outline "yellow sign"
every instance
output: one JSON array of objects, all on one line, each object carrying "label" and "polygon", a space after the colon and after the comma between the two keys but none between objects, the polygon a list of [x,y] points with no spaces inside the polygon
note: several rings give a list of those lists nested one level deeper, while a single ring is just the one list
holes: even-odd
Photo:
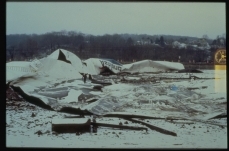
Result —
[{"label": "yellow sign", "polygon": [[214,67],[215,71],[215,78],[217,78],[213,81],[215,81],[215,92],[221,93],[225,93],[226,91],[227,85],[226,87],[227,81],[227,79],[222,79],[222,75],[225,75],[226,73],[226,49],[224,48],[220,48],[222,49],[218,49],[215,54],[214,63],[215,63]]},{"label": "yellow sign", "polygon": [[214,61],[215,59],[215,64],[221,65],[225,65],[226,63],[226,49],[224,48],[220,49],[218,49],[215,54]]}]

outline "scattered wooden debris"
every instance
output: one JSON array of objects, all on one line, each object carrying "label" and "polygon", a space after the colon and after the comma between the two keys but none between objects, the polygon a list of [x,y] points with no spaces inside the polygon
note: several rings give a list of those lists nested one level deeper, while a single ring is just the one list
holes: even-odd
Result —
[{"label": "scattered wooden debris", "polygon": [[178,73],[203,73],[203,72],[197,69],[181,69],[183,70],[178,70]]},{"label": "scattered wooden debris", "polygon": [[164,118],[156,117],[148,116],[138,115],[124,114],[107,114],[102,117],[110,117],[125,118],[129,118],[127,119],[131,118],[135,118],[150,119],[166,119]]},{"label": "scattered wooden debris", "polygon": [[117,125],[113,124],[99,123],[90,123],[94,126],[97,126],[108,127],[122,129],[137,130],[146,130],[147,132],[147,128],[143,127],[137,127],[131,126]]},{"label": "scattered wooden debris", "polygon": [[175,121],[172,119],[165,119],[166,122],[168,122],[176,124],[195,124],[195,122],[185,121]]},{"label": "scattered wooden debris", "polygon": [[78,118],[74,120],[72,119],[56,119],[52,121],[52,131],[54,131],[58,133],[77,133],[92,132],[96,133],[98,127],[106,127],[122,129],[137,130],[146,130],[147,132],[147,128],[143,127],[126,126],[122,125],[111,124],[101,123],[97,123],[94,119],[93,122],[89,119],[83,118],[80,119]]},{"label": "scattered wooden debris", "polygon": [[160,128],[149,124],[138,120],[133,119],[129,119],[127,118],[125,119],[136,123],[141,123],[141,124],[146,126],[152,130],[154,130],[167,135],[177,136],[177,134],[173,132]]},{"label": "scattered wooden debris", "polygon": [[189,90],[202,89],[206,89],[208,87],[206,86],[202,86],[200,87],[187,87],[188,91]]},{"label": "scattered wooden debris", "polygon": [[106,82],[93,79],[92,78],[91,83],[98,84],[100,84],[104,86],[112,85],[112,83],[110,82]]},{"label": "scattered wooden debris", "polygon": [[82,119],[72,120],[65,120],[57,119],[52,121],[52,131],[54,131],[58,133],[74,133],[79,132],[83,133],[86,132],[90,132],[91,119],[90,121],[90,119],[82,118],[84,119],[80,118]]},{"label": "scattered wooden debris", "polygon": [[34,113],[32,113],[31,117],[35,117],[37,115]]},{"label": "scattered wooden debris", "polygon": [[41,134],[43,134],[39,129],[38,131],[33,134],[43,135]]},{"label": "scattered wooden debris", "polygon": [[65,114],[64,118],[84,118],[84,117],[79,115],[77,116],[66,116]]},{"label": "scattered wooden debris", "polygon": [[226,118],[227,118],[227,114],[220,114],[222,115],[218,115],[214,117],[210,118],[211,119]]}]

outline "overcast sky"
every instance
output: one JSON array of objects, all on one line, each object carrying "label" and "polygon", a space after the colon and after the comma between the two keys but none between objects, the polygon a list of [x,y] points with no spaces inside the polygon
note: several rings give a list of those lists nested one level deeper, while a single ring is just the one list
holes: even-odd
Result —
[{"label": "overcast sky", "polygon": [[6,2],[6,35],[13,34],[43,34],[48,32],[65,30],[70,31],[83,32],[81,33],[96,35],[129,33],[130,34],[141,34],[158,35],[162,34],[169,35],[176,35],[201,37],[205,34],[207,34],[209,38],[216,38],[217,35],[221,35],[226,33],[226,20],[225,3],[169,3],[141,2],[72,2]]}]

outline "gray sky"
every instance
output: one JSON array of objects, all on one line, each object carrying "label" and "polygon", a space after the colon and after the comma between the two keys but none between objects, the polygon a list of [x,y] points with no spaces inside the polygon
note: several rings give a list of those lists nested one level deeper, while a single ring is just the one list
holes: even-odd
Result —
[{"label": "gray sky", "polygon": [[153,35],[160,34],[190,36],[201,37],[206,33],[211,39],[216,38],[217,35],[221,35],[226,33],[226,20],[225,3],[169,3],[141,2],[72,2],[6,2],[6,34],[34,34],[32,33],[43,34],[48,32],[65,30],[70,31],[83,32],[81,33],[96,35],[129,33],[130,34],[146,34]]}]

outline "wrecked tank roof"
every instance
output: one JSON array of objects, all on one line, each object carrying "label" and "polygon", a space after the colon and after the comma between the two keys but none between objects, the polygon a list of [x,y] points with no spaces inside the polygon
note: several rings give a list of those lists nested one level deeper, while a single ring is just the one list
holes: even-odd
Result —
[{"label": "wrecked tank roof", "polygon": [[133,73],[137,72],[141,73],[146,72],[163,72],[173,70],[179,70],[184,69],[184,65],[180,63],[176,62],[160,61],[144,60],[136,62],[129,64],[127,64],[123,65],[122,72],[128,72]]},{"label": "wrecked tank roof", "polygon": [[[82,94],[88,95],[92,95],[94,92],[97,93],[96,97],[97,101],[87,106],[82,107],[86,109],[95,114],[102,115],[113,111],[127,103],[120,100],[112,96],[105,96],[101,98],[99,95],[102,90],[102,86],[112,85],[116,85],[118,83],[111,80],[107,81],[99,81],[95,82],[96,79],[84,81],[83,82],[81,72],[97,75],[102,72],[103,67],[109,68],[112,72],[117,73],[123,71],[131,72],[135,72],[166,71],[172,69],[182,69],[184,66],[180,63],[174,63],[163,61],[159,61],[145,60],[121,66],[113,64],[109,61],[100,59],[92,58],[85,60],[86,65],[82,65],[81,60],[75,55],[67,51],[62,49],[58,49],[46,58],[43,58],[26,64],[33,68],[33,74],[27,75],[19,76],[13,80],[10,84],[15,87],[19,87],[24,93],[30,96],[40,99],[44,103],[50,106],[55,110],[61,110],[62,107],[67,106],[72,106],[71,102],[75,102],[75,108],[79,108],[78,97]],[[166,95],[174,92],[168,88],[154,85],[154,87],[149,88],[153,93],[151,94],[154,99],[156,95]],[[189,90],[185,89],[180,97],[179,94],[166,96],[173,100],[173,99],[177,97],[188,98],[194,93],[184,93]],[[136,79],[132,82],[145,81],[141,79],[137,80]],[[152,85],[154,79],[149,79]],[[100,87],[100,89],[96,89],[96,87]],[[146,88],[142,88],[143,92]],[[122,82],[121,78],[119,82]],[[130,87],[132,90],[133,86]]]}]

